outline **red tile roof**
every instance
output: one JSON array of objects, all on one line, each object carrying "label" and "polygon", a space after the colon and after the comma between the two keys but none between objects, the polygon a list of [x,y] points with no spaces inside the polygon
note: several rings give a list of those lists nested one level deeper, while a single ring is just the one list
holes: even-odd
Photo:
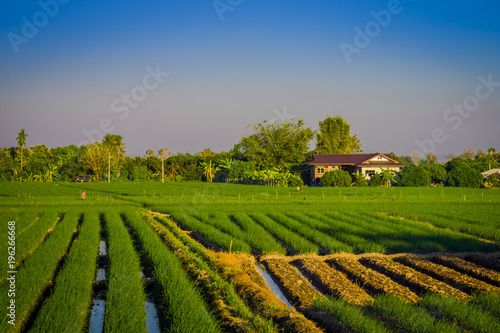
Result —
[{"label": "red tile roof", "polygon": [[393,160],[386,155],[382,154],[313,154],[313,160],[305,163],[311,165],[347,165],[358,166],[364,163],[368,163],[368,161],[377,156],[382,156],[389,160],[389,162],[375,161],[377,165],[405,166],[404,165]]}]

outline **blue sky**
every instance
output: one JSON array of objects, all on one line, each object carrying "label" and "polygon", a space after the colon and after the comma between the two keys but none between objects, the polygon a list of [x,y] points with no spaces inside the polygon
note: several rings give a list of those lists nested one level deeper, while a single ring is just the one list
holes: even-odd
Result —
[{"label": "blue sky", "polygon": [[[500,150],[500,19],[500,4],[496,1],[365,1],[258,1],[242,0],[200,1],[47,1],[2,2],[0,9],[0,146],[15,146],[17,133],[23,126],[29,134],[27,145],[45,144],[50,147],[85,143],[111,128],[113,133],[122,135],[131,155],[144,154],[147,148],[157,150],[166,146],[173,151],[195,153],[207,148],[218,151],[231,149],[247,131],[246,124],[293,116],[304,119],[307,125],[316,129],[319,119],[340,114],[351,123],[352,133],[359,136],[365,152],[394,152],[400,155],[410,154],[413,150],[432,151],[441,156],[450,153],[458,154],[465,148],[484,149],[493,146]],[[350,45],[358,50],[346,57],[341,45]],[[470,111],[454,111],[453,106],[465,104]]]}]

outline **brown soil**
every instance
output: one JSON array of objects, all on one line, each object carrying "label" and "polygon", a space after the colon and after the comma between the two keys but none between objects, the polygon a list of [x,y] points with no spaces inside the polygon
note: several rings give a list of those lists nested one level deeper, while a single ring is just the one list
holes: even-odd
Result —
[{"label": "brown soil", "polygon": [[327,261],[331,265],[344,272],[348,275],[350,279],[356,282],[374,294],[383,293],[393,294],[411,302],[417,302],[421,298],[408,288],[397,283],[385,275],[363,266],[359,261],[346,258],[335,258]]},{"label": "brown soil", "polygon": [[474,291],[482,293],[487,292],[492,292],[500,294],[500,288],[488,284],[465,274],[460,273],[452,269],[432,262],[416,255],[406,255],[408,256],[399,257],[394,259],[405,265],[413,268],[421,272],[431,276],[465,292],[470,293]]},{"label": "brown soil", "polygon": [[294,264],[303,272],[305,276],[318,286],[321,291],[328,295],[333,295],[342,298],[352,304],[361,305],[365,305],[373,302],[373,298],[357,285],[352,282],[341,272],[329,266],[318,258],[311,258],[307,257],[302,259],[296,259],[291,263]]}]

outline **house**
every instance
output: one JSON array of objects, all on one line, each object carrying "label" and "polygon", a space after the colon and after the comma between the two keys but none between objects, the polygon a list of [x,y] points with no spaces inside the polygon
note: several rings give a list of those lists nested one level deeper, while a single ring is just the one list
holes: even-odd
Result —
[{"label": "house", "polygon": [[487,179],[489,176],[494,175],[498,176],[500,179],[500,168],[494,168],[481,173],[482,174],[484,179]]},{"label": "house", "polygon": [[305,163],[311,166],[311,185],[315,185],[319,183],[321,178],[325,172],[336,170],[344,170],[352,174],[358,171],[365,175],[368,180],[374,175],[381,172],[381,168],[387,169],[388,168],[397,172],[405,165],[398,162],[390,158],[384,154],[313,154],[313,160]]}]

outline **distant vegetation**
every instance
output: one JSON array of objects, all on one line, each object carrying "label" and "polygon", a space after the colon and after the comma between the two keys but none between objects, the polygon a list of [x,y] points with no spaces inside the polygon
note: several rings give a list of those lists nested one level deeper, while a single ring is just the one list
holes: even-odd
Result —
[{"label": "distant vegetation", "polygon": [[[297,187],[310,183],[310,167],[304,163],[312,159],[312,153],[362,153],[362,147],[356,135],[350,135],[350,124],[340,116],[326,118],[320,122],[320,127],[316,132],[305,126],[303,121],[295,118],[284,122],[265,122],[250,125],[253,133],[243,136],[231,151],[216,153],[207,148],[196,154],[171,154],[167,147],[155,153],[149,148],[143,156],[128,157],[122,136],[108,133],[101,141],[78,147],[74,145],[52,148],[42,145],[26,147],[28,133],[22,128],[17,138],[18,147],[0,148],[0,180],[20,182],[39,182],[70,181],[81,175],[91,175],[95,181],[145,181],[198,181]],[[416,152],[409,156],[397,156],[391,152],[386,155],[406,165],[398,175],[383,174],[371,177],[370,186],[394,185],[416,187],[423,186],[500,187],[500,179],[494,175],[484,183],[480,173],[489,169],[500,167],[500,154],[494,147],[486,151],[467,149],[460,156],[448,155],[444,164],[440,164],[434,154],[428,153],[425,157]],[[326,174],[322,184],[332,186],[367,186],[368,182],[359,174],[328,180],[333,176]],[[308,144],[315,136],[316,146],[311,152],[308,148]]]}]

